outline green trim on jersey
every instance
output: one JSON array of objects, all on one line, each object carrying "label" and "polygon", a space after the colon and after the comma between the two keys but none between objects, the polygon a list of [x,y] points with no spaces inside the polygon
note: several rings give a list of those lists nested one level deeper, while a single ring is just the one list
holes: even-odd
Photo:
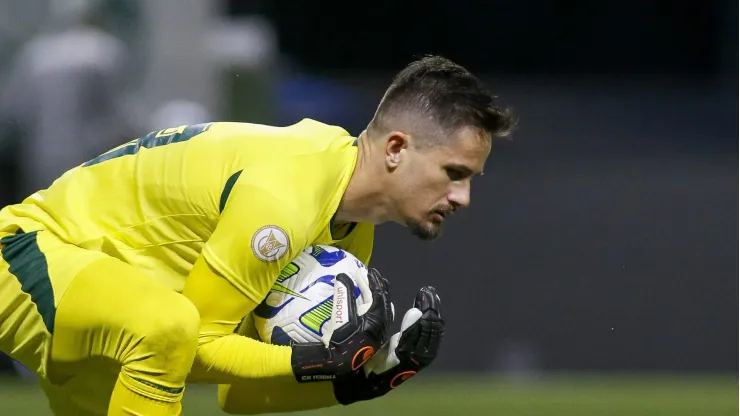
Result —
[{"label": "green trim on jersey", "polygon": [[2,238],[0,242],[3,259],[8,263],[10,273],[14,275],[21,284],[21,290],[30,295],[31,300],[36,306],[49,333],[53,333],[56,310],[53,289],[48,272],[48,266],[45,256],[41,251],[37,242],[37,231],[27,233],[20,233]]},{"label": "green trim on jersey", "polygon": [[228,178],[225,184],[220,197],[219,209],[219,213],[222,213],[224,209],[229,196],[235,184],[243,170],[239,170]]},{"label": "green trim on jersey", "polygon": [[130,377],[134,380],[147,386],[152,387],[170,394],[178,395],[184,391],[184,387],[173,388],[165,386],[142,379],[134,377]]},{"label": "green trim on jersey", "polygon": [[103,154],[81,165],[86,167],[98,164],[113,159],[124,156],[137,154],[141,148],[153,148],[173,143],[184,142],[208,130],[213,123],[199,124],[165,129],[150,133],[123,146]]}]

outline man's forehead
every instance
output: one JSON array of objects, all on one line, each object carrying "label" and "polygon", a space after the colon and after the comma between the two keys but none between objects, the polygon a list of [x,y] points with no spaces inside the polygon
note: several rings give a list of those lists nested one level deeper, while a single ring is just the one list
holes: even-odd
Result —
[{"label": "man's forehead", "polygon": [[461,134],[453,140],[450,140],[448,145],[438,147],[440,160],[443,164],[454,165],[458,165],[466,167],[474,173],[481,173],[491,148],[491,144],[490,139],[471,133],[465,134]]}]

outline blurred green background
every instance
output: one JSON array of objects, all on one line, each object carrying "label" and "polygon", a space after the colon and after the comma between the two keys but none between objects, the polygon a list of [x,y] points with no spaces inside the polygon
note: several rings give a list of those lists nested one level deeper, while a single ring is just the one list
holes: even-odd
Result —
[{"label": "blurred green background", "polygon": [[[302,413],[308,416],[350,414],[354,416],[366,416],[384,414],[395,415],[446,416],[451,415],[592,416],[714,416],[738,414],[738,380],[736,376],[717,374],[690,375],[674,374],[578,374],[560,374],[507,380],[502,378],[459,376],[435,376],[420,378],[379,400],[355,405]],[[43,395],[35,386],[6,378],[0,382],[0,415],[22,415],[35,416],[50,415]],[[215,386],[189,386],[184,402],[184,415],[223,415],[217,405]]]},{"label": "blurred green background", "polygon": [[[443,353],[430,372],[376,402],[303,413],[307,415],[391,415],[706,416],[738,414],[737,322],[733,315],[737,305],[737,160],[737,0],[686,3],[662,1],[593,2],[578,0],[565,9],[546,1],[392,3],[394,21],[404,25],[400,32],[378,23],[379,13],[356,13],[348,2],[278,2],[262,0],[74,0],[0,0],[0,93],[6,92],[8,108],[22,108],[33,94],[8,94],[15,61],[26,72],[16,54],[68,19],[83,5],[109,7],[109,32],[128,47],[125,85],[99,98],[131,124],[124,140],[107,134],[99,139],[121,142],[164,127],[222,119],[286,125],[307,117],[342,126],[355,135],[364,128],[393,73],[420,53],[440,53],[473,69],[522,120],[514,142],[499,142],[485,179],[476,185],[474,208],[432,246],[417,244],[399,227],[379,227],[372,266],[388,272],[397,299],[410,299],[420,286],[432,283],[443,294],[449,333]],[[22,172],[38,158],[22,159],[21,143],[55,144],[37,136],[37,122],[18,109],[0,127],[0,206],[18,201],[36,190]],[[0,376],[0,416],[49,415],[45,398],[34,384]],[[190,386],[185,398],[185,415],[221,415],[213,386]],[[87,101],[88,91],[100,91],[95,76],[80,77],[76,98]],[[38,102],[74,103],[57,97],[57,82],[34,82],[51,88]],[[487,349],[488,359],[469,353],[471,334]],[[79,163],[98,155],[99,151],[80,146]],[[43,53],[69,65],[77,54]],[[523,372],[518,378],[493,378],[504,371]],[[14,370],[0,358],[0,374],[14,374]],[[537,373],[552,368],[570,369],[576,373]],[[85,123],[64,130],[87,131]],[[80,120],[98,120],[83,111]],[[324,24],[329,9],[334,24]],[[613,372],[621,369],[644,369],[640,372]]]}]

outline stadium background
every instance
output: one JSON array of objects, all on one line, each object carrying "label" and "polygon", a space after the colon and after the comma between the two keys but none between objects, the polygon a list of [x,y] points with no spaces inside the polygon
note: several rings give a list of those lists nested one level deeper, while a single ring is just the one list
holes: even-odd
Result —
[{"label": "stadium background", "polygon": [[[520,126],[513,141],[497,141],[484,178],[474,183],[472,209],[450,221],[442,240],[421,244],[394,225],[380,227],[373,262],[391,281],[397,309],[403,309],[421,284],[435,284],[443,297],[449,330],[440,359],[425,376],[381,401],[355,407],[356,415],[385,411],[391,414],[622,415],[733,415],[738,413],[738,233],[738,83],[737,2],[722,0],[689,3],[651,0],[592,1],[397,2],[169,0],[0,0],[0,201],[4,205],[20,199],[59,172],[127,139],[172,125],[222,119],[285,124],[307,117],[341,125],[357,135],[368,121],[392,74],[415,56],[437,52],[471,68],[519,116]],[[6,358],[0,365],[0,415],[48,415],[34,383]],[[187,396],[185,414],[218,414],[212,388],[195,386]],[[92,9],[105,26],[99,31],[82,31],[74,25]],[[54,167],[34,156],[43,148],[66,154]],[[70,131],[73,147],[50,133]],[[125,46],[98,50],[92,44]]]}]

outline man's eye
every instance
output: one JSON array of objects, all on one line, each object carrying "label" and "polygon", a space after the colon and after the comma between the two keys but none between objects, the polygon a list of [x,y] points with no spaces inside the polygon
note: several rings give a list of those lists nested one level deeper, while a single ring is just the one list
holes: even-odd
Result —
[{"label": "man's eye", "polygon": [[465,174],[462,172],[458,170],[454,169],[446,169],[447,174],[451,181],[457,181],[461,180],[465,178]]}]

